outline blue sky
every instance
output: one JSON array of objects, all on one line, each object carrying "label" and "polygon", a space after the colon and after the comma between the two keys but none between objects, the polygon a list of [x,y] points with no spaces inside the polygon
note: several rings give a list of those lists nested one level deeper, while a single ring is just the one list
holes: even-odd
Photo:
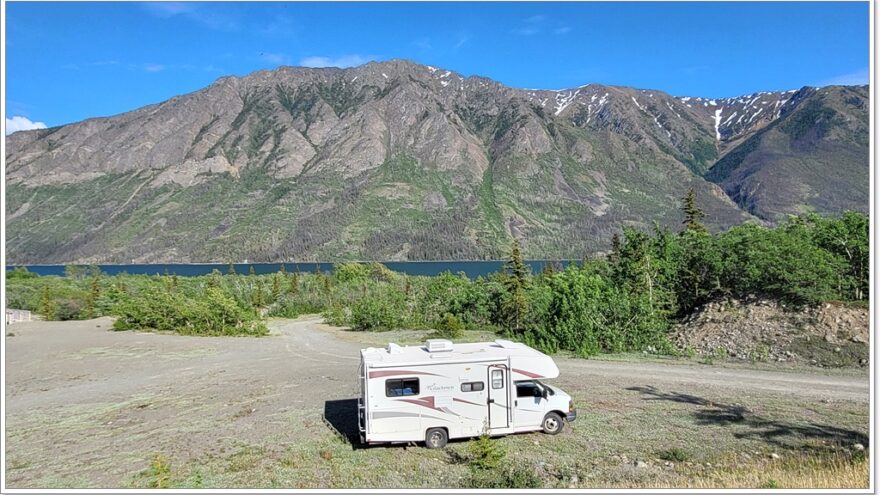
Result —
[{"label": "blue sky", "polygon": [[557,89],[593,82],[662,90],[677,95],[720,97],[814,85],[867,83],[869,62],[868,2],[822,3],[434,3],[29,3],[7,2],[6,119],[17,117],[15,127],[33,121],[53,126],[95,116],[112,115],[204,87],[222,75],[239,75],[280,65],[349,66],[372,60],[405,58],[471,75],[483,75],[515,87]]}]

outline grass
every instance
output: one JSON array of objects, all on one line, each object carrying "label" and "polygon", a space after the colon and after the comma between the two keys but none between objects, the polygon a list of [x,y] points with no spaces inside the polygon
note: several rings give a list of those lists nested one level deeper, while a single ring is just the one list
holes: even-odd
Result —
[{"label": "grass", "polygon": [[780,460],[762,460],[742,465],[725,465],[720,469],[710,472],[707,476],[690,478],[683,477],[674,483],[652,486],[652,488],[772,488],[795,489],[799,488],[822,489],[848,489],[867,488],[869,483],[869,463],[865,458],[857,459],[844,455],[827,456],[805,455],[796,455]]}]

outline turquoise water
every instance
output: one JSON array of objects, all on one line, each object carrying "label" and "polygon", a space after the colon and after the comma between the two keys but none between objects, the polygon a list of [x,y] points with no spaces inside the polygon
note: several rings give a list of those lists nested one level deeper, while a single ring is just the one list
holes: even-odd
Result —
[{"label": "turquoise water", "polygon": [[[504,261],[426,261],[424,262],[383,262],[382,264],[394,271],[414,275],[434,276],[447,271],[454,273],[464,272],[471,279],[501,270]],[[103,273],[110,275],[122,273],[155,275],[174,274],[181,276],[192,276],[205,275],[216,269],[223,273],[227,273],[229,264],[133,264],[121,265],[110,264],[106,265],[97,265]],[[252,266],[256,275],[278,272],[282,263],[234,263],[236,274],[248,274]],[[319,270],[326,272],[332,271],[333,263],[284,263],[285,270],[289,272],[312,272]],[[42,275],[64,275],[64,265],[20,265],[26,267],[29,271]],[[525,262],[532,268],[533,274],[541,271],[547,263],[556,263],[562,267],[566,266],[570,261],[529,260]],[[19,265],[8,265],[6,269],[11,270]]]}]

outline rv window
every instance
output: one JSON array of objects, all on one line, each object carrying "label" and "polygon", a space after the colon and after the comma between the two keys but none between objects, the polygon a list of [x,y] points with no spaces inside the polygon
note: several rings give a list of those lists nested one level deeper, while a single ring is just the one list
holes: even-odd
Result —
[{"label": "rv window", "polygon": [[499,389],[503,388],[503,370],[493,370],[491,375],[492,379],[492,389]]},{"label": "rv window", "polygon": [[466,382],[461,384],[461,392],[475,392],[484,390],[484,382]]},{"label": "rv window", "polygon": [[406,378],[404,379],[392,379],[386,380],[386,397],[419,395],[419,378]]}]

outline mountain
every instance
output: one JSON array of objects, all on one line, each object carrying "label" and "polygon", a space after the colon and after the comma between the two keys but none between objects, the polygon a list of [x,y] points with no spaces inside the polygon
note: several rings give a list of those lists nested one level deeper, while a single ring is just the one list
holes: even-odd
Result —
[{"label": "mountain", "polygon": [[675,97],[659,91],[593,84],[557,91],[510,88],[484,77],[466,77],[448,70],[396,60],[346,69],[284,67],[240,77],[222,77],[204,89],[123,114],[7,136],[7,258],[10,263],[93,263],[377,259],[482,259],[503,257],[512,238],[521,239],[527,257],[578,258],[607,248],[611,235],[627,225],[644,228],[680,226],[679,199],[692,187],[713,231],[749,220],[772,223],[791,213],[814,211],[833,214],[848,209],[868,211],[868,87],[807,88],[724,99]]}]

